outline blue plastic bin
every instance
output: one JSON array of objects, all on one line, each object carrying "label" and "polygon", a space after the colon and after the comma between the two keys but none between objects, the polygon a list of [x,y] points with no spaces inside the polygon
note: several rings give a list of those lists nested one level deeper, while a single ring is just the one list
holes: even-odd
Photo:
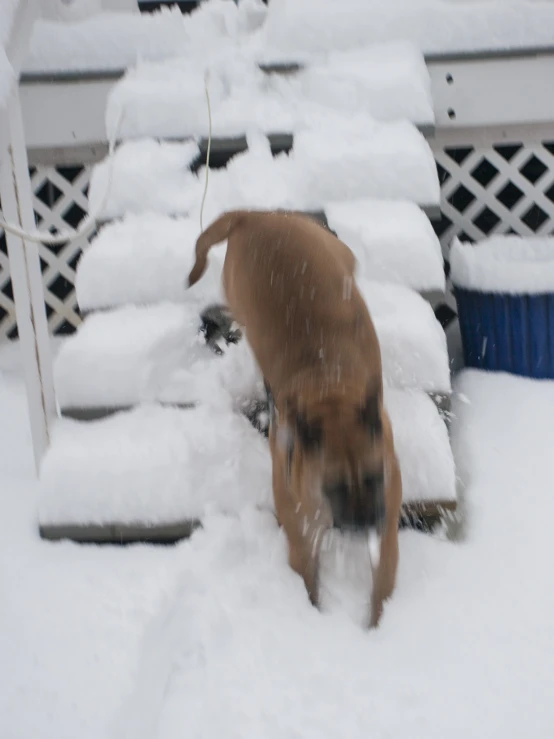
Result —
[{"label": "blue plastic bin", "polygon": [[554,293],[519,295],[480,292],[453,286],[457,302],[463,349],[466,366],[485,370],[502,371],[538,379],[554,379]]}]

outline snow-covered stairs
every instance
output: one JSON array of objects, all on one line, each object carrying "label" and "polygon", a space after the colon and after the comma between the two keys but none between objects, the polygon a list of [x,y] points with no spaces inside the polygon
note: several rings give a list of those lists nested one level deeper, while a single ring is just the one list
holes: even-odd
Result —
[{"label": "snow-covered stairs", "polygon": [[[95,540],[173,539],[188,534],[208,509],[236,512],[249,504],[271,506],[270,463],[266,441],[240,413],[248,403],[264,397],[262,380],[246,342],[227,347],[222,357],[214,356],[199,334],[201,309],[221,299],[221,271],[225,248],[213,249],[207,274],[192,290],[184,291],[184,280],[193,261],[205,175],[199,145],[187,137],[202,138],[207,121],[196,92],[205,90],[199,69],[178,82],[182,61],[143,66],[131,72],[115,89],[107,111],[108,131],[125,105],[119,136],[124,138],[111,163],[102,161],[94,170],[88,199],[104,223],[77,267],[77,299],[86,320],[64,343],[55,361],[56,388],[62,415],[41,472],[40,524],[43,536]],[[445,336],[424,294],[445,290],[440,245],[421,206],[438,206],[439,184],[432,154],[418,127],[432,126],[432,107],[422,60],[398,44],[367,51],[358,61],[347,55],[287,78],[257,72],[242,80],[235,67],[210,80],[215,136],[220,152],[243,135],[249,147],[210,173],[204,224],[231,207],[282,208],[313,212],[351,246],[358,259],[358,281],[375,322],[382,349],[386,396],[402,469],[406,510],[432,515],[456,504],[454,466],[444,419],[432,399],[447,407],[451,387]],[[362,110],[334,109],[325,109],[323,91],[328,83],[339,97],[345,84],[362,93]],[[276,155],[271,133],[289,123],[292,149]],[[183,93],[190,103],[183,110]]]}]

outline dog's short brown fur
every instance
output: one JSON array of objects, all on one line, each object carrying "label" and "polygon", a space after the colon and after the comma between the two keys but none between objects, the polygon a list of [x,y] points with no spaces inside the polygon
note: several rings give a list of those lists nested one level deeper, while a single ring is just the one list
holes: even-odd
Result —
[{"label": "dog's short brown fur", "polygon": [[343,530],[367,532],[376,526],[381,534],[381,558],[374,574],[370,625],[376,626],[381,615],[383,601],[390,596],[394,588],[398,560],[398,526],[402,494],[401,476],[395,452],[390,422],[384,408],[380,348],[371,318],[354,280],[355,259],[350,249],[332,234],[307,216],[282,212],[233,211],[222,215],[201,234],[196,245],[196,261],[189,276],[189,286],[198,281],[206,269],[208,251],[213,245],[228,239],[222,282],[229,308],[237,323],[241,325],[275,401],[276,414],[269,433],[273,467],[273,489],[277,516],[288,537],[290,566],[303,577],[312,603],[318,604],[318,564],[322,533],[333,525]]}]

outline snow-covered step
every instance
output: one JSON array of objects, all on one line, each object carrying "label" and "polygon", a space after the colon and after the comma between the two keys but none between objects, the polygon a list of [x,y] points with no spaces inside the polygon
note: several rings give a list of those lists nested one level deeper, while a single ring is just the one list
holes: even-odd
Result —
[{"label": "snow-covered step", "polygon": [[444,2],[414,2],[410,0],[389,2],[366,2],[362,0],[344,0],[340,2],[319,2],[312,0],[281,0],[275,3],[269,2],[266,22],[259,37],[269,59],[309,59],[315,54],[323,54],[396,39],[407,39],[418,45],[428,57],[439,55],[458,58],[478,53],[484,54],[505,53],[507,49],[520,50],[548,48],[554,35],[554,9],[549,2],[522,1],[509,3],[468,0],[452,0]]},{"label": "snow-covered step", "polygon": [[99,421],[86,423],[67,419],[59,420],[54,430],[51,446],[42,464],[40,486],[39,521],[43,535],[55,537],[56,527],[93,527],[90,538],[101,538],[98,529],[109,527],[104,535],[110,538],[110,527],[119,526],[129,530],[151,527],[153,538],[163,538],[162,532],[183,526],[185,534],[211,507],[230,513],[252,505],[271,505],[271,464],[266,440],[240,414],[224,409],[203,407],[187,410],[146,405]]},{"label": "snow-covered step", "polygon": [[186,406],[198,403],[218,407],[237,406],[241,401],[253,398],[263,385],[247,343],[243,341],[228,347],[223,356],[216,356],[199,333],[201,307],[194,302],[179,304],[164,303],[148,307],[128,306],[117,310],[92,314],[86,318],[77,331],[62,343],[54,363],[54,369],[57,397],[62,413],[76,417],[99,416],[104,408],[109,412],[147,402],[157,402]]},{"label": "snow-covered step", "polygon": [[[295,134],[292,152],[273,157],[267,137],[259,133],[247,135],[249,150],[234,157],[225,168],[211,171],[204,214],[206,224],[224,210],[244,207],[270,209],[317,210],[332,202],[365,198],[407,200],[429,208],[439,207],[440,187],[432,151],[422,135],[410,124],[404,121],[387,124],[372,123],[360,125],[360,120],[344,118],[333,125],[323,119],[316,128],[303,130]],[[111,164],[107,159],[97,165],[92,172],[89,194],[90,209],[99,220],[108,220],[130,213],[155,212],[172,215],[181,214],[198,220],[204,191],[204,168],[195,174],[189,169],[199,154],[199,147],[193,142],[179,143],[159,142],[148,139],[126,142],[117,149]]]},{"label": "snow-covered step", "polygon": [[211,250],[207,271],[203,277],[193,288],[185,290],[185,280],[193,265],[195,244],[200,232],[199,220],[183,217],[174,217],[148,212],[143,214],[132,214],[101,227],[98,233],[84,252],[77,266],[75,286],[78,305],[83,314],[102,309],[121,307],[127,304],[146,305],[167,301],[176,302],[198,298],[198,303],[212,300],[221,293],[222,268],[226,249],[225,245]]},{"label": "snow-covered step", "polygon": [[324,210],[329,228],[353,250],[358,262],[357,275],[378,282],[400,284],[421,293],[444,292],[445,288],[444,265],[440,242],[427,216],[415,203],[399,200],[360,199],[351,201],[328,204]]},{"label": "snow-covered step", "polygon": [[[243,417],[227,408],[201,407],[188,410],[146,405],[90,424],[61,418],[54,428],[52,442],[42,464],[38,505],[41,536],[54,539],[67,537],[79,540],[174,540],[188,535],[206,513],[215,510],[233,514],[252,506],[272,508],[270,453],[267,442]],[[388,390],[385,399],[391,418],[404,485],[404,511],[420,513],[456,508],[456,497],[454,463],[445,426],[431,400],[422,392]]]},{"label": "snow-covered step", "polygon": [[428,395],[421,391],[390,388],[385,388],[385,406],[390,416],[403,484],[403,499],[405,512],[421,513],[424,517],[435,516],[441,513],[441,509],[454,510],[457,505],[456,476],[454,460],[447,427],[437,407]]},{"label": "snow-covered step", "polygon": [[[193,264],[195,243],[200,231],[199,221],[188,218],[174,218],[153,213],[129,214],[122,219],[103,226],[83,255],[77,267],[76,291],[79,308],[85,313],[95,310],[116,307],[131,303],[146,304],[167,300],[180,302],[184,296],[184,280]],[[402,284],[420,292],[444,291],[445,281],[440,244],[427,217],[415,204],[401,201],[362,200],[328,205],[323,214],[331,229],[353,249],[358,262],[357,274],[374,281]],[[218,282],[225,250],[222,245],[211,252],[208,273],[194,289],[213,293],[214,281]]]},{"label": "snow-covered step", "polygon": [[[57,397],[63,413],[79,417],[99,416],[101,408],[115,410],[145,401],[157,401],[182,405],[200,403],[237,405],[254,397],[262,385],[254,359],[245,340],[227,347],[223,357],[214,355],[199,334],[201,305],[194,299],[180,304],[167,303],[150,306],[126,306],[115,310],[90,314],[75,333],[63,342],[54,364]],[[428,303],[414,292],[397,285],[384,285],[359,279],[359,286],[371,312],[380,341],[385,383],[392,387],[419,389],[432,394],[449,395],[451,387],[445,336]]]},{"label": "snow-covered step", "polygon": [[338,52],[316,58],[286,74],[278,74],[260,68],[253,58],[239,52],[210,59],[191,59],[189,55],[153,63],[143,63],[132,69],[112,88],[106,110],[107,135],[117,134],[120,139],[151,137],[161,139],[184,139],[190,137],[207,137],[209,129],[204,74],[208,68],[208,86],[211,107],[213,136],[239,136],[253,129],[269,133],[285,131],[296,132],[325,119],[340,123],[345,116],[384,122],[408,120],[424,131],[433,131],[434,117],[430,78],[422,53],[411,43],[397,42]]},{"label": "snow-covered step", "polygon": [[379,283],[359,278],[357,284],[371,314],[379,340],[382,360],[384,384],[393,388],[416,389],[436,395],[449,395],[451,391],[451,382],[446,337],[428,302],[412,290],[403,286],[387,283]]}]

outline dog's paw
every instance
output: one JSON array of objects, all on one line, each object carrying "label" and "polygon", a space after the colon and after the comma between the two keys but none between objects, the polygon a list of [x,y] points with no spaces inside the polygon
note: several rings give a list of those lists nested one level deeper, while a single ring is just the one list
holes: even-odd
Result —
[{"label": "dog's paw", "polygon": [[267,400],[254,400],[246,405],[242,410],[243,414],[257,431],[267,438],[269,434],[269,409]]},{"label": "dog's paw", "polygon": [[207,344],[218,356],[224,353],[221,344],[224,341],[226,345],[231,344],[236,344],[242,339],[242,332],[234,320],[229,310],[225,305],[219,304],[214,304],[205,308],[200,315],[201,323],[199,330],[204,336]]}]

